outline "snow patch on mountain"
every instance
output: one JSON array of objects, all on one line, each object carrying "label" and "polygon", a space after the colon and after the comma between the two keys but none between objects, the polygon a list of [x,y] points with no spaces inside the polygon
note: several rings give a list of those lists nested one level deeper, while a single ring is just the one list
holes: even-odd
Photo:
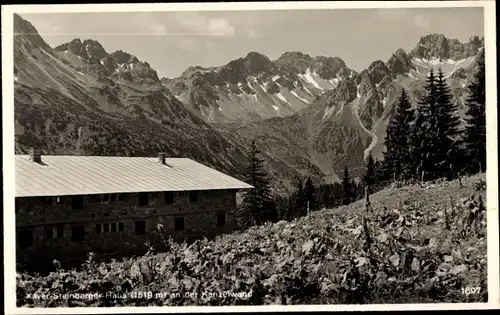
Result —
[{"label": "snow patch on mountain", "polygon": [[307,68],[306,73],[304,74],[299,74],[299,76],[311,84],[318,89],[323,90],[324,90],[318,83],[314,78],[314,77],[312,76],[317,74],[315,72],[311,72],[310,68]]},{"label": "snow patch on mountain", "polygon": [[328,119],[333,113],[334,112],[335,106],[333,106],[325,108],[325,110],[324,114],[322,118],[322,122]]},{"label": "snow patch on mountain", "polygon": [[284,102],[290,104],[289,102],[281,93],[277,93],[277,97]]},{"label": "snow patch on mountain", "polygon": [[340,80],[339,78],[333,78],[327,81],[335,87],[337,86]]},{"label": "snow patch on mountain", "polygon": [[304,85],[304,90],[309,94],[312,96],[314,96],[314,94],[312,94],[310,90],[306,87]]},{"label": "snow patch on mountain", "polygon": [[300,96],[294,91],[291,91],[291,94],[303,102],[307,104],[309,104],[309,101],[308,101]]},{"label": "snow patch on mountain", "polygon": [[353,109],[353,111],[358,122],[361,128],[372,137],[372,140],[369,146],[365,149],[364,154],[365,159],[369,154],[373,148],[374,148],[378,141],[378,136],[373,132],[367,129],[362,122],[359,116],[359,113],[357,108],[355,109]]}]

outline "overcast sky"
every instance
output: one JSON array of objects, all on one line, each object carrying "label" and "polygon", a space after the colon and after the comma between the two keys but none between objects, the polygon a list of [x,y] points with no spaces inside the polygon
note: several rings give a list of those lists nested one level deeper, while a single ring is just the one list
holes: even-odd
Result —
[{"label": "overcast sky", "polygon": [[218,66],[245,55],[251,51],[258,51],[276,60],[285,51],[300,51],[312,55],[339,56],[352,68],[359,72],[377,58],[386,61],[399,47],[409,51],[414,48],[421,36],[433,33],[442,33],[447,37],[467,41],[471,35],[484,36],[483,8],[434,8],[430,9],[360,9],[264,11],[138,12],[106,13],[54,13],[20,14],[32,23],[47,43],[53,47],[76,38],[85,39],[89,38],[99,41],[109,53],[120,49],[136,56],[142,61],[148,61],[161,77],[177,77],[187,68],[194,65],[209,66]]}]

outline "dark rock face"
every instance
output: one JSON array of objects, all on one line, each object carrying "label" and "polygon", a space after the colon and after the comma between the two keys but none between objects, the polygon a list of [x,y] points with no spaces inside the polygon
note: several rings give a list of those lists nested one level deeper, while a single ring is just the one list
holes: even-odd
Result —
[{"label": "dark rock face", "polygon": [[84,40],[83,43],[78,37],[70,42],[62,44],[54,48],[55,51],[65,51],[67,50],[80,57],[86,59],[95,59],[100,60],[108,56],[108,54],[101,44],[99,42],[89,39]]},{"label": "dark rock face", "polygon": [[368,73],[370,80],[373,84],[377,84],[380,83],[385,76],[390,75],[390,71],[386,65],[385,64],[385,63],[380,60],[375,60],[377,61],[372,62],[368,68]]},{"label": "dark rock face", "polygon": [[325,103],[331,106],[338,104],[344,104],[348,103],[352,101],[356,98],[357,89],[355,84],[354,84],[353,80],[346,79],[341,81],[337,87],[331,91],[328,92],[326,98]]},{"label": "dark rock face", "polygon": [[314,64],[313,69],[317,70],[319,76],[327,80],[337,78],[347,77],[354,73],[354,71],[348,68],[344,61],[338,57],[329,57],[319,56],[314,59]]},{"label": "dark rock face", "polygon": [[312,71],[316,71],[322,79],[328,80],[335,78],[348,77],[354,70],[349,69],[343,60],[338,57],[327,57],[323,56],[311,57],[310,55],[299,52],[286,52],[279,57],[276,61],[276,63],[284,67],[288,71],[295,73],[305,73],[309,69]]},{"label": "dark rock face", "polygon": [[262,54],[255,52],[250,52],[244,59],[244,69],[247,75],[253,75],[258,73],[262,73],[272,71],[274,67],[274,65],[270,59],[266,56]]},{"label": "dark rock face", "polygon": [[88,39],[83,42],[83,46],[84,46],[89,56],[90,57],[98,59],[102,59],[106,57],[108,54],[101,44],[99,42],[89,39]]},{"label": "dark rock face", "polygon": [[398,49],[390,58],[387,62],[386,65],[390,72],[395,75],[400,74],[404,74],[411,70],[413,68],[412,61],[412,57],[407,54],[403,49]]},{"label": "dark rock face", "polygon": [[75,39],[69,43],[67,47],[67,51],[68,50],[74,53],[74,54],[83,58],[87,58],[89,57],[80,39]]},{"label": "dark rock face", "polygon": [[114,59],[116,63],[120,64],[125,63],[134,63],[139,61],[136,57],[128,53],[121,51],[123,50],[119,50],[115,52],[114,51],[111,55],[110,53],[110,57]]},{"label": "dark rock face", "polygon": [[418,58],[430,59],[432,58],[457,60],[475,56],[480,48],[484,45],[484,37],[480,38],[476,36],[471,37],[467,43],[461,43],[455,39],[449,39],[441,34],[433,34],[422,37],[416,47],[412,50],[411,54]]},{"label": "dark rock face", "polygon": [[294,51],[296,52],[286,52],[281,55],[276,61],[276,63],[283,66],[288,70],[294,70],[299,73],[304,73],[307,69],[311,67],[312,59],[310,55]]}]

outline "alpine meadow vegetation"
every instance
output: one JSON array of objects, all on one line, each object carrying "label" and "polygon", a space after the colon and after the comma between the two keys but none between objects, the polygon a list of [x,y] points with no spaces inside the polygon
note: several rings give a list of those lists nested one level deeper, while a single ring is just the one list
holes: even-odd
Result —
[{"label": "alpine meadow vegetation", "polygon": [[[399,303],[487,302],[486,223],[484,174],[468,177],[461,183],[457,180],[408,185],[400,188],[391,186],[370,195],[371,211],[367,211],[365,202],[361,200],[332,210],[320,210],[299,218],[256,226],[211,240],[203,239],[190,244],[174,242],[166,236],[167,252],[156,254],[153,247],[143,256],[108,262],[96,262],[90,254],[89,260],[78,269],[66,270],[58,269],[46,276],[24,273],[17,273],[17,305],[21,307],[127,306],[224,305]],[[462,289],[479,288],[477,294],[463,294]],[[94,298],[82,299],[74,298],[86,294],[94,294]]]}]

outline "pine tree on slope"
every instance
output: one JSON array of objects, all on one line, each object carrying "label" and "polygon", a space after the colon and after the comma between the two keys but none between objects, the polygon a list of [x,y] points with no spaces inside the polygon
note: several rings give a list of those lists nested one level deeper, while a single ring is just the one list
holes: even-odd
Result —
[{"label": "pine tree on slope", "polygon": [[[415,123],[412,125],[410,133],[410,153],[413,158],[413,162],[411,166],[411,173],[419,179],[430,180],[436,175],[434,166],[436,161],[435,159],[437,134],[436,105],[436,100],[437,96],[436,89],[436,79],[432,68],[426,80],[425,88],[426,94],[419,102],[416,113]],[[423,179],[420,175],[424,175]]]},{"label": "pine tree on slope", "polygon": [[408,96],[405,89],[402,89],[400,97],[395,112],[392,116],[387,128],[385,143],[386,151],[384,154],[384,163],[388,174],[394,175],[398,178],[400,177],[407,179],[410,175],[411,164],[413,160],[409,148],[409,139],[408,132],[415,117],[415,113],[411,106]]},{"label": "pine tree on slope", "polygon": [[272,199],[270,185],[263,164],[264,160],[258,157],[260,153],[254,141],[252,141],[251,155],[249,164],[247,168],[246,177],[246,181],[254,187],[245,194],[243,201],[244,206],[252,215],[254,223],[258,225],[270,220],[275,220],[276,214],[276,209]]},{"label": "pine tree on slope", "polygon": [[484,171],[486,170],[486,119],[485,86],[485,71],[484,48],[481,53],[477,64],[478,68],[474,76],[474,80],[468,85],[469,94],[466,103],[468,109],[466,113],[468,117],[466,120],[467,124],[464,135],[470,169],[471,172]]},{"label": "pine tree on slope", "polygon": [[309,211],[317,210],[317,204],[315,188],[313,183],[312,182],[311,177],[308,177],[307,182],[306,180],[305,190],[306,206],[309,206]]},{"label": "pine tree on slope", "polygon": [[305,191],[301,180],[297,178],[297,188],[295,196],[295,206],[294,217],[298,217],[303,216],[306,214],[307,208],[306,210],[305,197]]},{"label": "pine tree on slope", "polygon": [[375,162],[371,153],[369,153],[369,155],[367,159],[365,172],[363,180],[364,181],[364,185],[368,188],[368,192],[369,194],[373,193],[373,187],[375,184]]},{"label": "pine tree on slope", "polygon": [[345,205],[349,204],[352,200],[351,196],[352,194],[352,185],[350,177],[348,167],[347,169],[347,165],[344,170],[344,174],[342,184],[343,189],[342,194],[342,204]]},{"label": "pine tree on slope", "polygon": [[436,141],[437,141],[435,157],[436,157],[436,171],[442,175],[446,174],[447,179],[451,179],[458,170],[457,166],[460,159],[459,144],[459,139],[456,138],[459,133],[458,128],[460,124],[460,119],[457,113],[457,107],[454,103],[452,95],[441,68],[440,67],[436,82],[436,117],[437,127],[436,134],[437,136]]}]

